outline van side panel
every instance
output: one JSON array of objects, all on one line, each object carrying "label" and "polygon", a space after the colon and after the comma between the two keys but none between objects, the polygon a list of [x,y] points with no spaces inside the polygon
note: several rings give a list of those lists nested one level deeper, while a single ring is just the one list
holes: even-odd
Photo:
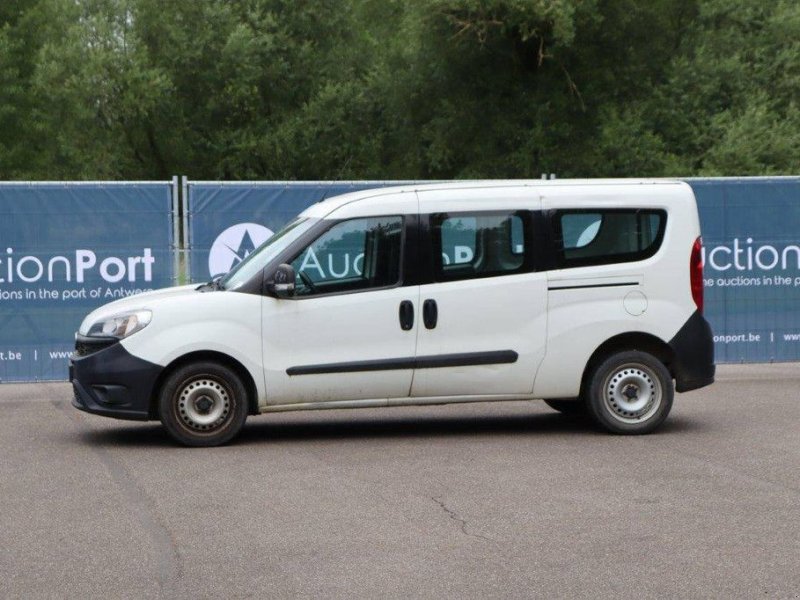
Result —
[{"label": "van side panel", "polygon": [[[543,197],[543,210],[580,209],[613,209],[636,208],[665,210],[667,217],[663,240],[656,253],[646,260],[551,270],[548,274],[548,351],[534,383],[533,395],[543,398],[576,397],[579,393],[583,373],[592,354],[607,340],[622,334],[639,332],[654,336],[667,344],[676,339],[681,342],[672,348],[684,354],[683,371],[691,372],[693,359],[685,354],[692,341],[685,336],[693,336],[698,329],[692,325],[691,332],[681,337],[680,333],[698,311],[691,294],[689,266],[692,245],[701,232],[694,197],[688,185],[680,183],[604,187],[578,191],[566,187],[550,190]],[[704,355],[696,359],[703,363],[695,379],[708,379],[708,357]],[[707,345],[711,340],[710,331],[701,333],[700,345]],[[713,381],[713,364],[710,376]],[[678,391],[683,387],[679,380]]]},{"label": "van side panel", "polygon": [[645,284],[628,287],[585,288],[569,290],[548,291],[549,299],[548,328],[549,336],[547,354],[539,370],[532,393],[537,397],[548,398],[578,397],[584,370],[590,358],[601,345],[611,338],[626,333],[645,333],[656,337],[666,343],[676,335],[682,325],[693,314],[670,302],[655,300],[650,300],[645,314],[649,313],[649,317],[635,317],[627,313],[624,307],[625,296],[632,291],[649,291]]}]

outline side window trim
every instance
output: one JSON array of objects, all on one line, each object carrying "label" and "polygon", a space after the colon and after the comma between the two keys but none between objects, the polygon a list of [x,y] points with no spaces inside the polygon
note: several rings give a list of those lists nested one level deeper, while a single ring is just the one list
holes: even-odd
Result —
[{"label": "side window trim", "polygon": [[416,213],[405,215],[403,258],[403,263],[401,270],[402,286],[416,286],[432,282],[432,269],[430,247],[430,233],[428,221]]}]

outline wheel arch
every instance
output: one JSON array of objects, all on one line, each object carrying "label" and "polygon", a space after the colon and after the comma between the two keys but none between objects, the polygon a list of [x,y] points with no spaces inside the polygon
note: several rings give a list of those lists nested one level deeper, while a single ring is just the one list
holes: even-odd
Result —
[{"label": "wheel arch", "polygon": [[610,338],[597,347],[588,360],[582,376],[580,389],[581,397],[585,394],[590,375],[595,368],[599,364],[607,357],[615,353],[625,351],[639,351],[646,352],[654,356],[664,364],[673,379],[675,375],[675,352],[667,343],[654,335],[641,332],[627,332]]},{"label": "wheel arch", "polygon": [[158,399],[164,383],[169,375],[177,369],[190,363],[205,360],[217,362],[233,370],[241,379],[247,391],[248,415],[258,414],[258,396],[256,384],[250,372],[237,360],[229,355],[215,351],[204,350],[187,353],[175,359],[162,370],[155,382],[149,408],[149,419],[158,420]]}]

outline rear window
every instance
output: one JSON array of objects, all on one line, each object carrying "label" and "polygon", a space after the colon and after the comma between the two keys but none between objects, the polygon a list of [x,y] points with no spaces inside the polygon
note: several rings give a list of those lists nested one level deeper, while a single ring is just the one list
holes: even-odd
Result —
[{"label": "rear window", "polygon": [[662,210],[644,209],[578,209],[555,211],[553,222],[559,255],[560,268],[628,262],[643,260],[655,254],[661,245],[666,224],[666,212]]}]

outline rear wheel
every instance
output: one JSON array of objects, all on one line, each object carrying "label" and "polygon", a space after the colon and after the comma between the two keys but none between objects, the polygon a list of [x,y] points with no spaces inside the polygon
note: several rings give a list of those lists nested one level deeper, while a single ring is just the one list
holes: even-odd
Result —
[{"label": "rear wheel", "polygon": [[586,405],[590,414],[599,425],[608,431],[620,434],[643,434],[651,432],[664,422],[671,409],[674,395],[673,383],[669,372],[662,362],[648,353],[637,351],[627,351],[614,354],[607,358],[592,371],[589,380]]},{"label": "rear wheel", "polygon": [[549,399],[543,400],[546,404],[555,410],[563,414],[571,416],[584,416],[587,412],[586,406],[581,398],[561,398],[559,399]]},{"label": "rear wheel", "polygon": [[216,446],[230,441],[242,428],[247,416],[247,392],[240,378],[229,368],[216,362],[202,361],[180,367],[169,376],[162,387],[159,399],[159,414],[162,424],[176,441],[188,446]]}]

